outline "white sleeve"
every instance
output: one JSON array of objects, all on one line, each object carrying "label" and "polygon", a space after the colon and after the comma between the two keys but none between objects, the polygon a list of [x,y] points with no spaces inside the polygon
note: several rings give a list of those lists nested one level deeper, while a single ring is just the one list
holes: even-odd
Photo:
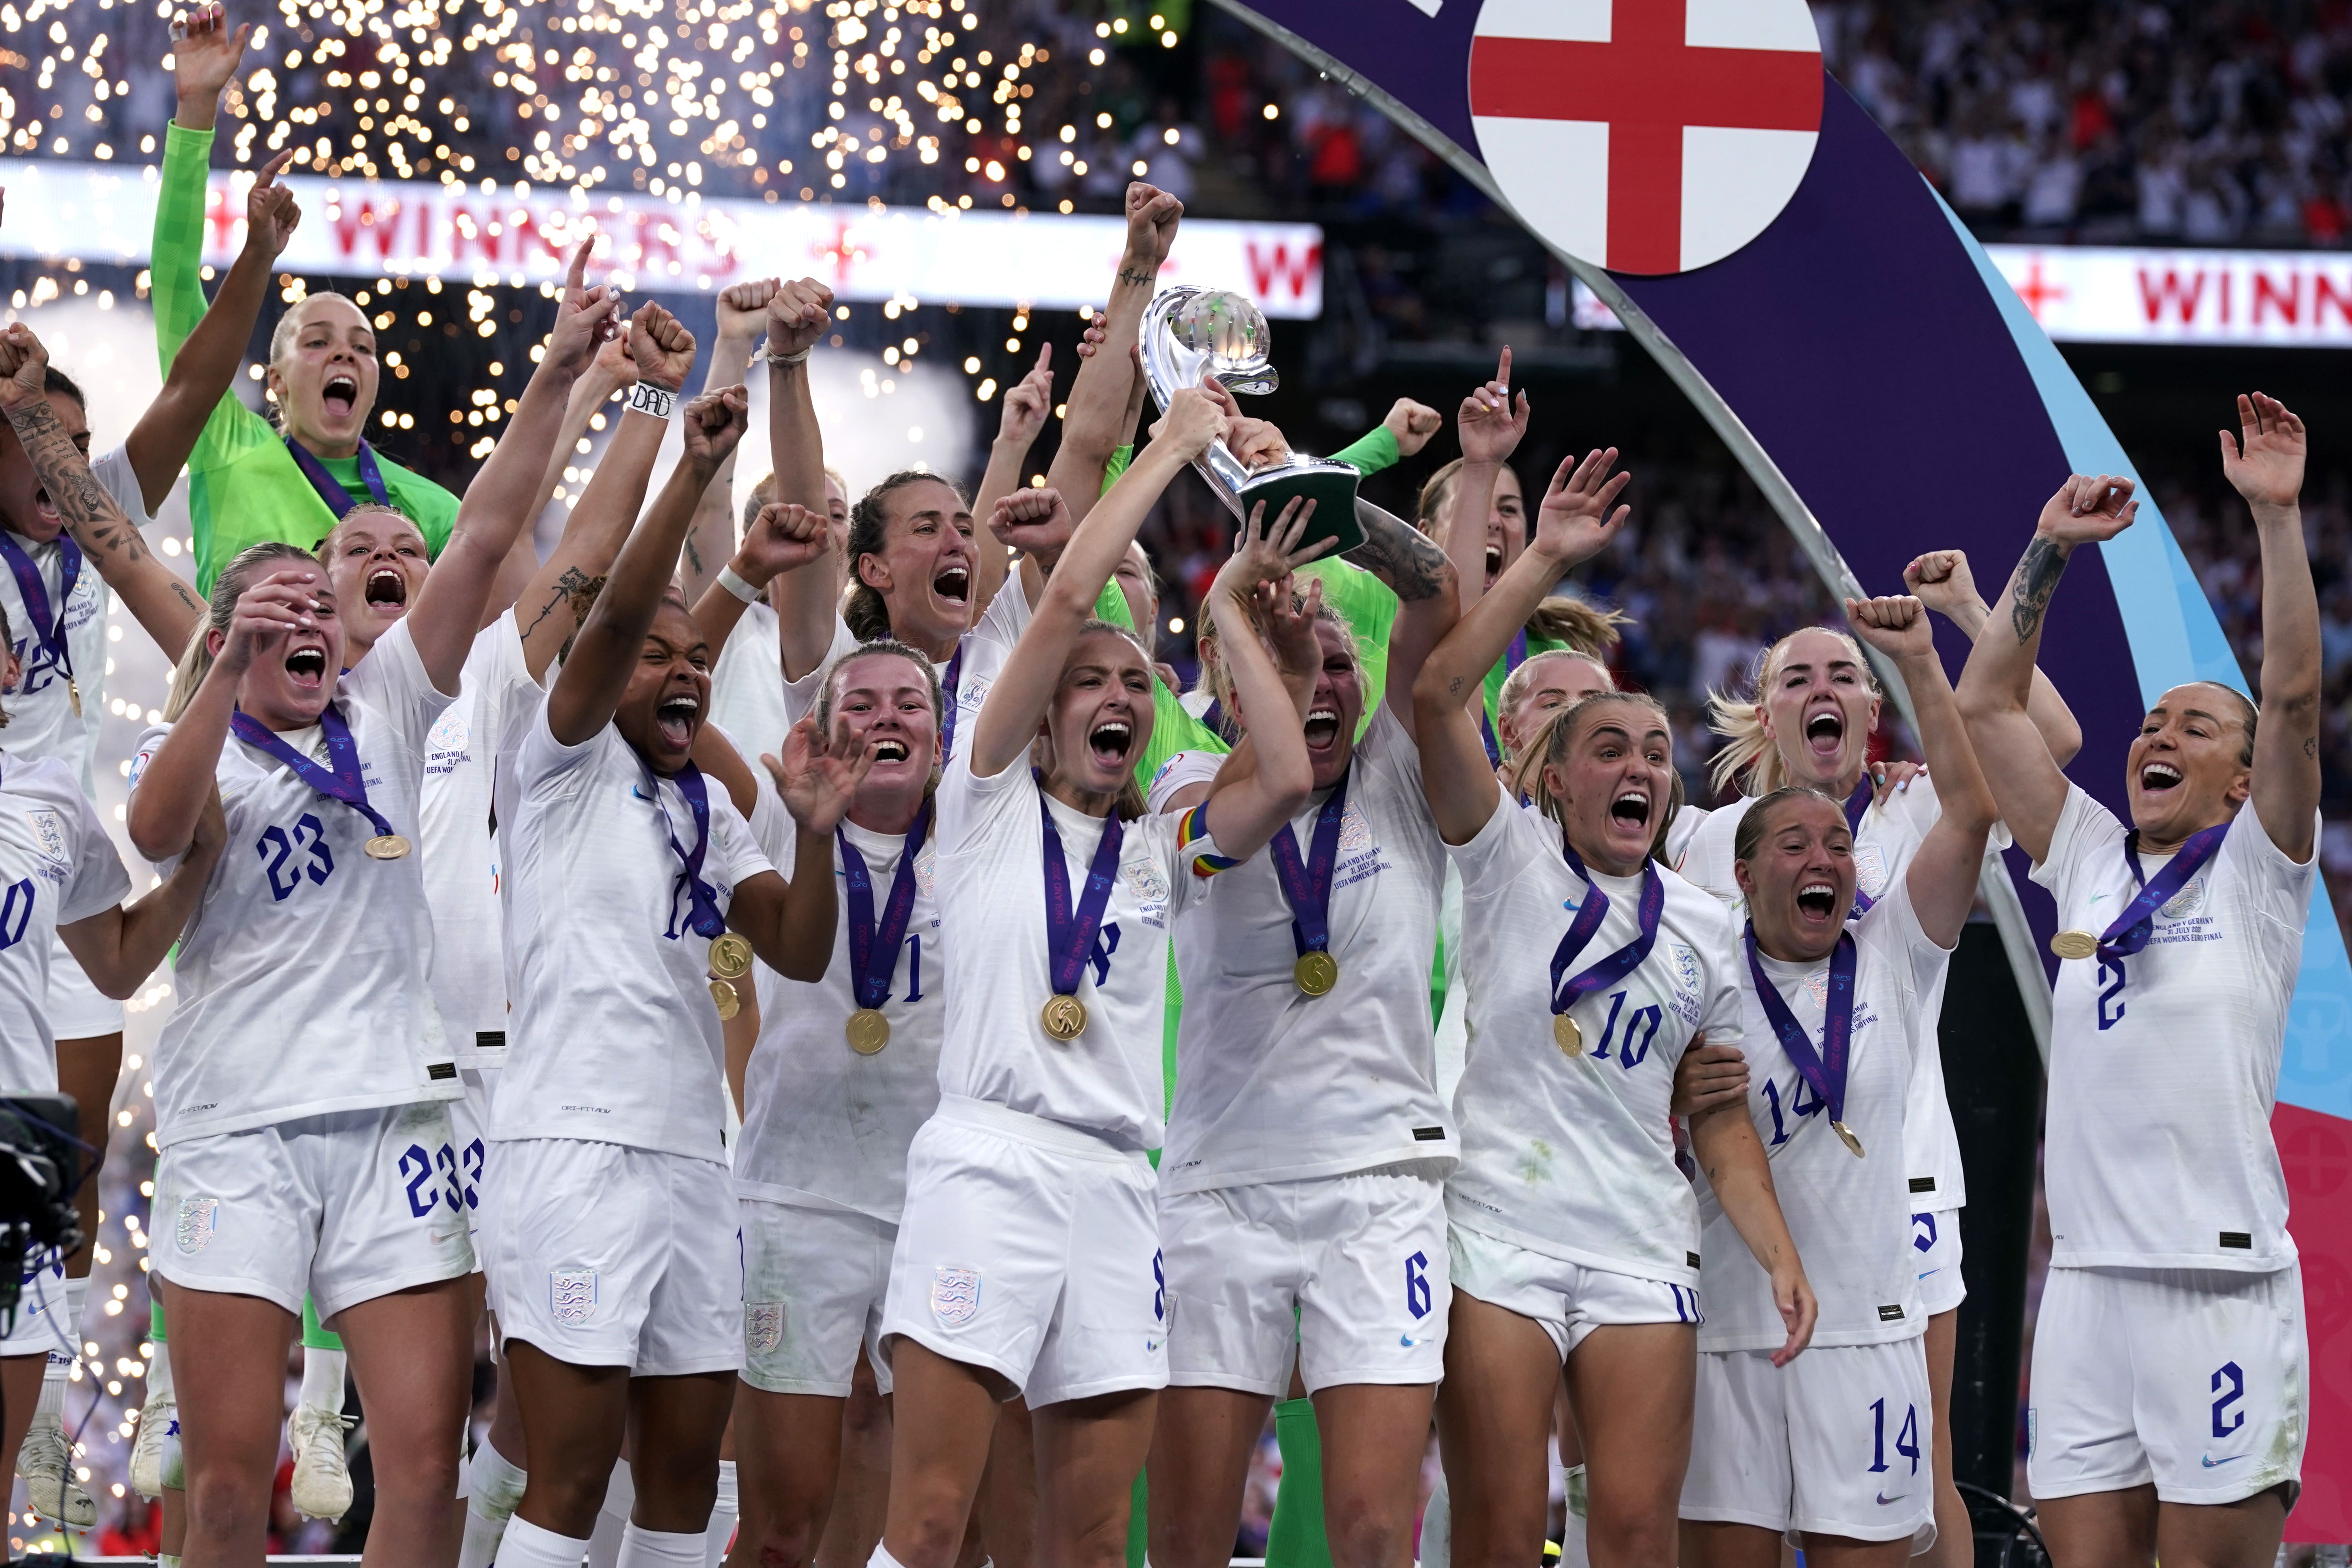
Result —
[{"label": "white sleeve", "polygon": [[514,760],[514,783],[520,795],[527,798],[552,783],[559,784],[558,793],[568,793],[593,770],[592,763],[607,742],[624,745],[610,723],[576,745],[565,746],[552,735],[549,698],[541,698],[534,710]]},{"label": "white sleeve", "polygon": [[781,663],[773,672],[782,682],[784,711],[788,729],[814,710],[822,691],[822,684],[827,673],[837,660],[856,649],[860,645],[845,623],[836,616],[835,634],[824,658],[814,670],[798,680],[782,680]]},{"label": "white sleeve", "polygon": [[1024,756],[991,777],[978,777],[971,772],[968,752],[959,752],[944,773],[935,794],[935,814],[940,852],[944,855],[961,852],[1007,820],[1012,812],[1024,808],[1035,812],[1034,788]]},{"label": "white sleeve", "polygon": [[[1545,852],[1536,840],[1545,837],[1535,825],[1549,826],[1551,819],[1518,805],[1508,794],[1498,790],[1495,810],[1477,834],[1462,845],[1445,847],[1460,873],[1465,900],[1495,898],[1511,884]],[[1549,852],[1559,854],[1556,844]]]},{"label": "white sleeve", "polygon": [[133,528],[144,528],[152,525],[154,521],[146,509],[141,486],[127,453],[127,446],[120,446],[89,461],[92,477],[109,492]]},{"label": "white sleeve", "polygon": [[1665,859],[1679,872],[1692,839],[1709,815],[1707,808],[1685,803],[1680,809],[1674,822],[1669,825],[1664,845]]},{"label": "white sleeve", "polygon": [[421,759],[425,752],[428,733],[437,719],[457,695],[437,690],[415,646],[408,621],[403,618],[383,635],[356,668],[344,673],[338,681],[337,693],[366,704],[394,721],[408,751]]},{"label": "white sleeve", "polygon": [[755,802],[747,825],[752,840],[780,873],[790,879],[796,858],[797,826],[764,767],[754,767]]},{"label": "white sleeve", "polygon": [[1026,597],[1019,562],[1013,562],[1002,586],[970,634],[997,646],[1008,658],[1032,620],[1033,610]]},{"label": "white sleeve", "polygon": [[720,879],[732,889],[753,878],[777,869],[759,845],[740,813],[723,797],[710,801],[711,862]]},{"label": "white sleeve", "polygon": [[2319,875],[2317,844],[2325,825],[2315,810],[2313,855],[2303,863],[2294,862],[2271,837],[2251,801],[2242,805],[2215,858],[2235,862],[2256,907],[2280,926],[2290,948],[2299,947],[2309,917],[2313,881]]},{"label": "white sleeve", "polygon": [[1178,794],[1195,785],[1213,782],[1224,761],[1226,754],[1202,751],[1182,751],[1171,754],[1163,763],[1152,781],[1148,793],[1148,809],[1155,815],[1167,811],[1169,800]]},{"label": "white sleeve", "polygon": [[2053,832],[2044,860],[2032,868],[2031,879],[2052,891],[2063,913],[2072,904],[2071,883],[2078,868],[2086,863],[2088,856],[2111,847],[2118,855],[2126,833],[2119,820],[2077,784],[2069,783],[2067,798]]},{"label": "white sleeve", "polygon": [[1931,995],[1957,945],[1957,938],[1952,947],[1940,946],[1924,931],[1909,890],[1908,868],[1904,877],[1896,879],[1864,917],[1856,930],[1877,948],[1882,961],[1896,965],[1906,979],[1915,998]]},{"label": "white sleeve", "polygon": [[1420,754],[1414,739],[1396,716],[1393,707],[1384,701],[1374,712],[1356,747],[1356,755],[1370,763],[1397,790],[1426,806]]},{"label": "white sleeve", "polygon": [[79,847],[66,892],[60,902],[58,925],[72,924],[121,904],[131,890],[131,880],[115,847],[89,800],[77,788],[59,792],[61,798],[69,795],[71,804],[65,808],[75,812]]},{"label": "white sleeve", "polygon": [[1702,944],[1704,967],[1708,989],[1696,1034],[1703,1035],[1706,1045],[1741,1047],[1745,1033],[1745,1007],[1737,965],[1744,961],[1743,950],[1728,910],[1717,904],[1715,911],[1720,920],[1708,921],[1711,929],[1708,940]]}]

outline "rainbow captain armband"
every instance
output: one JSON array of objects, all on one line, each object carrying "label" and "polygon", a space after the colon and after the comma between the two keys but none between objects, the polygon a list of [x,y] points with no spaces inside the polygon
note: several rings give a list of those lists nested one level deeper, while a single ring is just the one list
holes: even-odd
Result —
[{"label": "rainbow captain armband", "polygon": [[[1207,820],[1208,803],[1204,802],[1181,815],[1178,828],[1178,847],[1181,851],[1210,837]],[[1217,854],[1205,852],[1192,856],[1192,871],[1195,876],[1205,879],[1241,865],[1240,860]]]}]

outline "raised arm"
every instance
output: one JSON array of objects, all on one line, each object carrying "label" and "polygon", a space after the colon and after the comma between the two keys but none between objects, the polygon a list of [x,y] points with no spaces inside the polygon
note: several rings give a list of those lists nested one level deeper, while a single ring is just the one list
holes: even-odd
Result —
[{"label": "raised arm", "polygon": [[2298,508],[2307,446],[2304,422],[2276,400],[2258,393],[2239,397],[2240,436],[2221,435],[2224,473],[2250,507],[2259,535],[2263,570],[2260,716],[2253,750],[2251,802],[2273,843],[2297,863],[2308,858],[2322,784],[2317,748],[2322,668],[2316,598]]},{"label": "raised arm", "polygon": [[[1196,389],[1176,394],[1152,440],[1075,532],[1038,600],[1031,620],[983,702],[971,743],[971,764],[975,776],[992,777],[1024,755],[1058,688],[1064,661],[1145,516],[1180,469],[1204,450],[1222,425],[1215,405]],[[999,502],[999,514],[1025,517],[1064,509],[1063,499],[1051,489],[1019,491]]]},{"label": "raised arm", "polygon": [[740,439],[746,424],[746,401],[740,386],[699,396],[688,405],[681,425],[685,448],[664,489],[620,550],[607,585],[589,610],[548,700],[550,727],[559,745],[581,745],[610,721],[625,691],[673,572],[698,497],[720,462]]},{"label": "raised arm", "polygon": [[1847,600],[1845,608],[1857,637],[1894,662],[1909,692],[1929,773],[1934,779],[1941,813],[1914,856],[1906,873],[1906,887],[1922,929],[1937,945],[1948,948],[1957,942],[1972,906],[1995,807],[1934,644],[1926,607],[1917,597],[1892,596],[1864,601]]},{"label": "raised arm", "polygon": [[1442,836],[1449,844],[1466,843],[1493,815],[1500,790],[1470,704],[1527,618],[1566,573],[1601,551],[1623,525],[1631,508],[1616,501],[1631,476],[1610,473],[1618,455],[1614,447],[1563,461],[1538,512],[1535,536],[1526,550],[1432,653],[1411,685],[1412,700],[1418,722],[1424,786]]},{"label": "raised arm", "polygon": [[[1916,558],[1904,571],[1905,586],[1931,610],[1947,616],[1973,644],[1992,614],[1975,585],[1965,553],[1958,549],[1931,552]],[[2061,769],[2069,764],[2082,747],[2080,724],[2048,677],[2035,668],[2027,703],[2028,714]]]},{"label": "raised arm", "polygon": [[572,254],[553,330],[506,430],[463,496],[452,531],[407,619],[410,636],[429,677],[439,691],[454,692],[501,567],[525,524],[539,509],[541,477],[558,437],[571,390],[614,325],[617,302],[604,286],[586,287],[585,270],[592,240],[583,240]]},{"label": "raised arm", "polygon": [[1465,397],[1457,415],[1457,432],[1464,458],[1437,535],[1455,570],[1460,613],[1466,617],[1486,590],[1486,523],[1501,468],[1525,435],[1531,407],[1524,391],[1517,393],[1515,406],[1510,387],[1511,351],[1506,346],[1500,353],[1495,378]]},{"label": "raised arm", "polygon": [[125,826],[135,849],[152,863],[173,858],[190,849],[205,809],[216,806],[215,776],[221,752],[229,731],[242,675],[257,657],[272,654],[292,631],[314,628],[316,596],[327,584],[323,567],[294,565],[271,572],[247,587],[236,601],[227,631],[199,688],[142,772],[129,802]]},{"label": "raised arm", "polygon": [[291,192],[275,181],[295,152],[289,148],[266,163],[247,195],[247,234],[243,247],[201,319],[173,357],[163,386],[126,438],[126,452],[140,485],[144,509],[151,514],[162,507],[215,410],[230,392],[269,289],[272,268],[302,216]]},{"label": "raised arm", "polygon": [[1118,438],[1136,363],[1118,347],[1135,342],[1182,216],[1181,202],[1155,187],[1137,181],[1126,192],[1127,238],[1106,310],[1105,340],[1115,351],[1084,357],[1072,384],[1059,446],[1047,477],[1047,485],[1064,496],[1074,523],[1083,521],[1103,493],[1103,477]]},{"label": "raised arm", "polygon": [[208,159],[220,94],[235,78],[253,27],[249,22],[231,27],[220,5],[201,5],[174,17],[172,47],[175,107],[169,125],[152,245],[151,291],[160,362],[166,373],[206,310],[201,278],[202,237],[206,216]]},{"label": "raised arm", "polygon": [[89,560],[165,653],[176,658],[207,606],[191,585],[152,554],[110,494],[91,474],[86,457],[60,423],[44,391],[47,353],[27,325],[18,321],[0,330],[0,404],[39,481]]},{"label": "raised arm", "polygon": [[[629,354],[627,333],[623,331],[604,343],[571,389],[558,434],[537,489],[538,503],[501,566],[486,620],[492,621],[524,602],[543,564],[536,550],[535,521],[564,482],[564,469],[576,467],[581,454],[580,444],[600,409],[618,392],[634,385],[637,374]],[[575,494],[566,512],[567,530],[579,497]]]},{"label": "raised arm", "polygon": [[[570,513],[558,543],[519,597],[516,607],[527,665],[534,679],[542,679],[604,581],[643,502],[651,470],[670,421],[649,410],[627,409],[588,486]],[[597,361],[620,360],[604,374],[583,372],[580,383],[604,388],[623,367],[633,380],[642,372],[665,389],[679,387],[691,366],[696,347],[691,333],[663,308],[648,301],[631,317],[626,335],[599,348]],[[581,401],[575,396],[567,409],[566,426]],[[619,344],[626,344],[625,355],[614,353]]]},{"label": "raised arm", "polygon": [[[754,591],[764,594],[770,582],[823,561],[831,552],[830,518],[797,505],[770,502],[757,514],[726,566]],[[714,666],[749,603],[715,577],[692,605],[695,618],[705,637]]]},{"label": "raised arm", "polygon": [[2043,508],[2032,540],[1972,649],[1956,693],[1972,747],[2005,825],[2033,862],[2043,860],[2067,796],[2068,783],[2028,711],[2044,616],[2070,555],[2080,544],[2105,542],[2130,525],[2137,510],[2128,478],[2072,476]]},{"label": "raised arm", "polygon": [[1261,639],[1252,611],[1289,610],[1293,602],[1292,571],[1328,549],[1328,539],[1302,552],[1297,545],[1315,508],[1294,498],[1276,521],[1272,538],[1265,531],[1265,502],[1257,502],[1236,540],[1234,554],[1217,574],[1205,606],[1215,626],[1237,700],[1251,721],[1246,744],[1254,765],[1220,773],[1208,795],[1208,827],[1221,852],[1237,859],[1254,856],[1307,800],[1314,788],[1313,766],[1305,743],[1301,708]]},{"label": "raised arm", "polygon": [[[704,393],[741,383],[764,326],[768,307],[781,286],[775,279],[764,279],[734,285],[722,291],[717,301],[717,337],[706,369]],[[734,552],[736,542],[732,482],[737,455],[730,453],[704,493],[681,552],[680,583],[688,604],[697,603]]]},{"label": "raised arm", "polygon": [[[1041,343],[1038,358],[1029,373],[1004,391],[999,432],[992,445],[989,460],[971,506],[975,517],[992,516],[996,501],[1020,486],[1028,454],[1053,407],[1052,343]],[[984,612],[1007,578],[1010,562],[1009,551],[981,548],[972,588],[975,617]]]},{"label": "raised arm", "polygon": [[[766,359],[769,374],[769,418],[775,481],[770,500],[798,505],[821,515],[829,515],[822,435],[810,392],[807,360],[831,323],[833,293],[822,283],[805,279],[781,288],[768,307]],[[827,556],[782,577],[772,590],[771,600],[778,613],[780,650],[786,680],[803,679],[822,664],[835,637],[839,579]]]},{"label": "raised arm", "polygon": [[100,991],[112,999],[129,999],[163,962],[192,917],[227,838],[225,816],[215,790],[199,811],[189,852],[161,884],[130,906],[119,905],[58,929],[59,937]]},{"label": "raised arm", "polygon": [[1693,1114],[1688,1122],[1693,1152],[1725,1214],[1759,1264],[1768,1271],[1776,1304],[1789,1333],[1783,1346],[1770,1356],[1775,1367],[1784,1367],[1809,1345],[1818,1315],[1818,1305],[1780,1207],[1767,1157],[1743,1097]]},{"label": "raised arm", "polygon": [[766,873],[739,886],[728,915],[730,926],[750,939],[761,960],[791,979],[809,984],[822,978],[830,963],[838,921],[832,837],[872,763],[871,750],[861,742],[856,753],[835,754],[810,715],[800,720],[787,736],[781,754],[762,758],[796,826],[793,873],[789,882],[779,873]]}]

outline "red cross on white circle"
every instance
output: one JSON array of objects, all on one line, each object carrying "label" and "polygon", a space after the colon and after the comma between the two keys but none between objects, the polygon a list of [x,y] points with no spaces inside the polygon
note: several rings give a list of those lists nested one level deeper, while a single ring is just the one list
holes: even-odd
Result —
[{"label": "red cross on white circle", "polygon": [[1806,0],[1484,0],[1470,56],[1468,94],[1481,154],[1507,198],[1533,231],[1572,256],[1623,273],[1663,274],[1687,270],[1727,257],[1765,230],[1794,194],[1812,156],[1821,123],[1823,76],[1818,39]]}]

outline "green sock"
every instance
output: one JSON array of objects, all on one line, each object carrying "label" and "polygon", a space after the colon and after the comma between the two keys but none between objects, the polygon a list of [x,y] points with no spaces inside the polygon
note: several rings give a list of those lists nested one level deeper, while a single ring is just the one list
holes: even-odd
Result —
[{"label": "green sock", "polygon": [[1266,1568],[1333,1568],[1326,1530],[1318,1430],[1311,1400],[1300,1399],[1279,1402],[1275,1408],[1276,1431],[1284,1465],[1266,1548]]},{"label": "green sock", "polygon": [[1145,1568],[1149,1543],[1148,1495],[1147,1479],[1144,1473],[1139,1472],[1131,1490],[1131,1513],[1127,1546],[1127,1568]]},{"label": "green sock", "polygon": [[152,1342],[160,1345],[165,1342],[165,1321],[159,1295],[152,1295],[149,1339]]},{"label": "green sock", "polygon": [[318,1318],[313,1301],[306,1295],[303,1310],[301,1342],[306,1349],[315,1348],[339,1352],[344,1352],[344,1345],[339,1336],[324,1329]]}]

